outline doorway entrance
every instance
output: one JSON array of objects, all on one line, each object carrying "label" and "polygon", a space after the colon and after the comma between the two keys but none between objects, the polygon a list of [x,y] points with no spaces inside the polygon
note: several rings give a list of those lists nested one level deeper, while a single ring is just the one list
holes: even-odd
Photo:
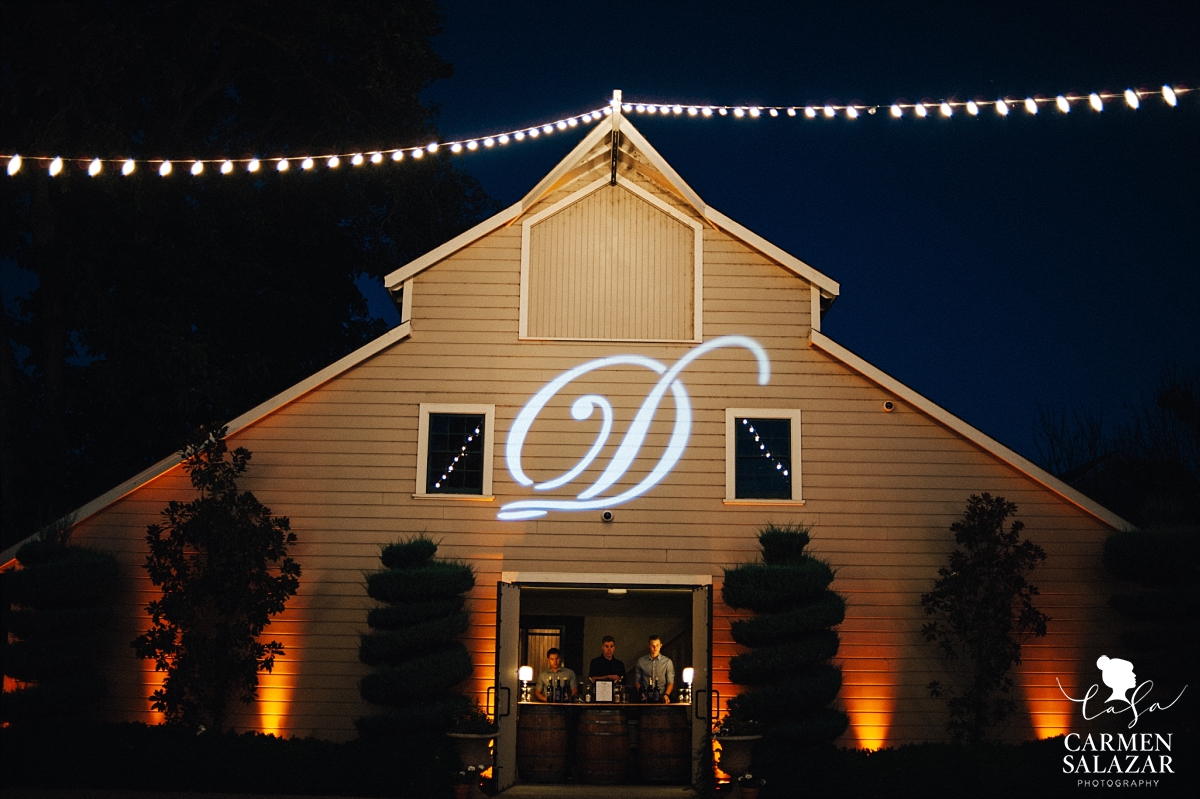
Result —
[{"label": "doorway entrance", "polygon": [[496,684],[498,696],[497,711],[500,733],[496,742],[495,786],[502,790],[519,782],[548,781],[567,783],[588,780],[588,769],[576,769],[573,708],[565,708],[566,721],[546,720],[567,730],[572,742],[565,749],[563,768],[549,772],[543,767],[552,757],[537,754],[537,772],[523,775],[518,767],[518,738],[524,741],[523,763],[530,764],[529,719],[519,735],[518,722],[522,707],[528,713],[548,708],[520,704],[519,668],[527,665],[535,676],[547,667],[545,653],[552,647],[560,651],[564,664],[586,682],[590,660],[600,654],[603,636],[616,638],[616,658],[623,662],[630,685],[637,659],[648,652],[647,640],[651,634],[662,638],[663,653],[675,663],[676,695],[683,686],[684,667],[695,672],[690,687],[691,703],[670,706],[669,733],[680,741],[679,769],[646,772],[645,763],[656,743],[649,738],[641,753],[643,770],[638,771],[638,706],[629,706],[631,751],[629,782],[689,784],[697,772],[699,747],[709,727],[709,677],[711,665],[711,575],[660,575],[505,573],[498,587]]}]

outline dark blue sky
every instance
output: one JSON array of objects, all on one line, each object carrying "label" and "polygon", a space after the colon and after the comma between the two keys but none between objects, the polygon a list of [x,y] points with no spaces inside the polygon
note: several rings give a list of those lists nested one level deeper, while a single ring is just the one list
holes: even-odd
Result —
[{"label": "dark blue sky", "polygon": [[[840,282],[843,292],[822,327],[832,338],[1002,442],[1035,459],[1033,427],[1039,404],[1099,411],[1114,420],[1149,391],[1168,364],[1200,369],[1200,91],[1170,110],[1157,95],[1135,112],[1116,102],[1099,115],[1079,103],[1068,116],[1046,108],[1034,118],[1024,114],[915,118],[706,120],[633,116],[634,123],[706,202]],[[617,87],[628,100],[777,105],[1012,97],[1200,83],[1200,3],[1157,3],[998,4],[838,3],[493,4],[445,2],[446,24],[436,47],[455,66],[455,76],[430,88],[425,97],[440,104],[440,128],[447,139],[496,132],[600,107]],[[503,205],[517,200],[584,135],[580,129],[464,158],[464,164]]]}]

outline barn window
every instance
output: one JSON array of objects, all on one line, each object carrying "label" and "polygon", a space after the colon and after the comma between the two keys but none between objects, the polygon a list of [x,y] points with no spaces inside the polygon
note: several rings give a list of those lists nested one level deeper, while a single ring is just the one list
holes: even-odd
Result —
[{"label": "barn window", "polygon": [[726,413],[726,501],[794,503],[802,501],[800,459],[800,412],[795,410],[730,409]]},{"label": "barn window", "polygon": [[491,498],[492,468],[492,441],[494,437],[494,405],[444,405],[422,404],[420,408],[416,492],[417,497]]}]

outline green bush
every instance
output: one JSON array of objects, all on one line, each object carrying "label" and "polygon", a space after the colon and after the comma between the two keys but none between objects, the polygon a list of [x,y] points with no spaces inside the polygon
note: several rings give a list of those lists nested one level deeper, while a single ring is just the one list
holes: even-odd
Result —
[{"label": "green bush", "polygon": [[731,715],[754,719],[769,727],[782,722],[794,719],[800,714],[821,708],[835,699],[842,685],[841,668],[827,663],[823,663],[804,670],[773,684],[752,688],[729,700],[728,705]]},{"label": "green bush", "polygon": [[730,679],[738,685],[755,685],[777,681],[780,675],[818,665],[836,655],[839,647],[839,638],[837,633],[831,630],[825,630],[808,635],[802,640],[778,646],[757,648],[732,658],[730,664]]},{"label": "green bush", "polygon": [[763,562],[769,565],[790,565],[800,563],[806,558],[804,551],[810,542],[808,529],[797,525],[787,525],[779,526],[769,522],[760,532],[758,538],[762,553]]},{"label": "green bush", "polygon": [[379,631],[360,635],[360,661],[368,665],[376,665],[392,663],[426,652],[433,648],[444,646],[446,641],[466,631],[469,625],[469,615],[462,610],[450,616],[433,620],[397,631]]},{"label": "green bush", "polygon": [[366,575],[368,596],[386,604],[369,612],[367,620],[372,632],[360,636],[360,661],[376,668],[360,681],[360,695],[367,701],[382,708],[379,714],[358,719],[355,723],[361,737],[409,738],[412,746],[429,747],[471,706],[453,688],[472,674],[473,666],[468,650],[458,638],[469,626],[469,615],[464,611],[465,593],[476,585],[472,567],[458,562],[434,560],[438,546],[423,535],[383,547],[380,558],[386,569]]},{"label": "green bush", "polygon": [[826,591],[816,598],[799,603],[793,610],[733,621],[731,625],[732,638],[739,644],[749,647],[759,647],[770,646],[797,639],[809,633],[839,625],[845,618],[846,602],[843,596],[831,591]]},{"label": "green bush", "polygon": [[787,565],[746,564],[725,572],[725,581],[722,591],[725,602],[732,607],[748,609],[758,613],[766,613],[790,610],[822,593],[834,579],[834,572],[828,564],[812,557],[798,563]]},{"label": "green bush", "polygon": [[398,605],[380,606],[369,611],[367,620],[370,628],[377,630],[398,630],[452,615],[465,608],[465,596],[459,595],[451,598],[426,601],[413,601]]},{"label": "green bush", "polygon": [[468,565],[450,562],[431,562],[420,566],[384,570],[367,575],[367,592],[371,598],[387,603],[392,603],[438,599],[447,599],[471,590],[475,583],[474,574]]}]

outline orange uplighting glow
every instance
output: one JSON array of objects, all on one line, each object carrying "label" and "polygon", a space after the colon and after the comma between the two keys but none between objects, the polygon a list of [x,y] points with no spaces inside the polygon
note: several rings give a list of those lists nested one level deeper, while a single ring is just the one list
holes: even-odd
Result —
[{"label": "orange uplighting glow", "polygon": [[1088,686],[1079,687],[1079,664],[1065,659],[1030,660],[1023,662],[1018,680],[1034,733],[1039,740],[1066,734],[1070,731],[1076,707],[1063,693],[1063,689],[1072,696],[1082,696]]},{"label": "orange uplighting glow", "polygon": [[288,729],[289,709],[295,685],[295,675],[281,672],[279,660],[275,669],[272,673],[260,673],[257,705],[258,709],[260,730],[265,733],[283,737]]},{"label": "orange uplighting glow", "polygon": [[[847,658],[843,663],[843,685],[840,696],[850,719],[850,726],[860,748],[871,750],[880,749],[887,745],[896,703],[897,677],[893,664],[896,653],[894,647],[876,645],[864,648],[851,660]],[[851,653],[843,651],[843,657]]]}]

